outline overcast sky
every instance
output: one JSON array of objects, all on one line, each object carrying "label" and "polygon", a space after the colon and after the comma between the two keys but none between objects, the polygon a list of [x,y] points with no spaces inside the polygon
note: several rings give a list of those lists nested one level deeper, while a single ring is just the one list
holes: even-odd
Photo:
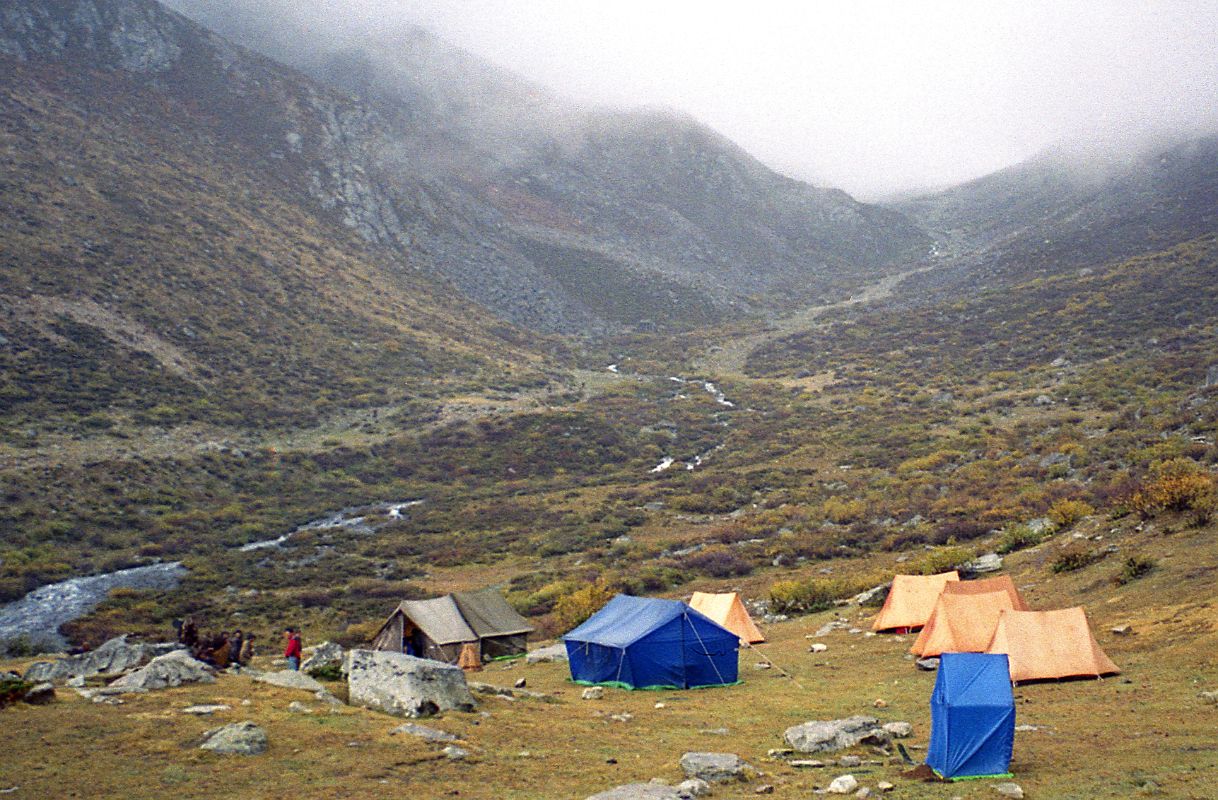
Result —
[{"label": "overcast sky", "polygon": [[687,111],[727,135],[772,167],[793,176],[843,188],[865,199],[960,182],[1018,161],[1065,137],[1111,141],[1148,127],[1192,128],[1213,126],[1218,111],[1218,2],[1144,2],[1049,0],[941,2],[731,2],[671,0],[318,0],[300,5],[301,13],[341,13],[366,24],[386,15],[424,25],[451,42],[581,101],[622,105],[659,105]]}]

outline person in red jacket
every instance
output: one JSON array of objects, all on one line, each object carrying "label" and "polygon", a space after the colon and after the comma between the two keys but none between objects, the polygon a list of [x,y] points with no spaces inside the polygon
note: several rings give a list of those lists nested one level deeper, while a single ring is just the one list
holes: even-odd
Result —
[{"label": "person in red jacket", "polygon": [[299,632],[295,629],[290,627],[285,630],[286,644],[284,656],[287,661],[289,670],[299,670],[301,661],[302,651],[302,641]]}]

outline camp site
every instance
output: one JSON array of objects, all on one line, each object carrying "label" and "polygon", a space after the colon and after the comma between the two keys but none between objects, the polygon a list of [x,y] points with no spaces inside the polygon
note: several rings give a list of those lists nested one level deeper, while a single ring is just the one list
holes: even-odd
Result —
[{"label": "camp site", "polygon": [[[248,677],[252,673],[280,674],[271,657],[257,659],[247,674],[221,672],[213,682],[108,697],[122,705],[85,699],[59,686],[60,701],[48,706],[15,705],[4,711],[46,742],[67,735],[60,721],[67,713],[117,744],[99,781],[116,792],[134,777],[124,753],[154,759],[167,797],[175,779],[210,769],[208,759],[181,746],[219,725],[249,718],[266,730],[271,744],[258,758],[222,762],[226,776],[252,786],[270,769],[289,768],[302,779],[304,798],[400,786],[425,795],[442,786],[468,797],[595,797],[651,797],[677,797],[692,754],[731,754],[740,763],[710,783],[711,797],[747,797],[759,792],[803,798],[838,781],[890,797],[992,797],[1012,783],[1027,797],[1119,797],[1136,781],[1135,796],[1153,778],[1167,796],[1202,797],[1207,788],[1184,754],[1207,753],[1213,710],[1196,693],[1210,654],[1179,631],[1204,619],[1208,611],[1165,576],[1128,592],[1089,591],[1084,577],[1043,575],[1049,551],[1034,549],[1005,556],[1001,573],[934,575],[936,598],[892,568],[891,587],[914,586],[911,595],[837,604],[824,611],[778,618],[749,601],[748,585],[712,587],[684,599],[616,596],[557,640],[540,638],[515,610],[495,587],[475,586],[393,606],[359,653],[390,653],[455,672],[468,687],[472,703],[404,719],[350,701],[361,694],[354,677],[334,671],[319,681],[326,696]],[[862,717],[867,724],[834,746],[808,751],[807,723],[842,723]],[[1171,621],[1157,608],[1143,605],[1149,590],[1173,599]],[[898,606],[903,633],[871,630]],[[49,782],[73,767],[52,757],[40,770]],[[1095,765],[1081,778],[1069,765],[1082,760]],[[182,711],[197,706],[220,709],[200,718]],[[14,759],[35,758],[35,751],[18,744]],[[916,665],[932,652],[936,669]],[[85,693],[105,687],[90,677]],[[1092,598],[1085,608],[1070,604],[1083,596]],[[462,664],[463,649],[476,657]]]}]

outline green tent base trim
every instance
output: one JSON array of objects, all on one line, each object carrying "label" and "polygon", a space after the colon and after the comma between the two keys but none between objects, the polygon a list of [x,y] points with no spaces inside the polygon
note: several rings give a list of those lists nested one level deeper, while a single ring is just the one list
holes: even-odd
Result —
[{"label": "green tent base trim", "polygon": [[494,657],[489,659],[485,659],[485,662],[496,662],[513,660],[525,657],[528,653],[515,653],[517,654],[512,654]]},{"label": "green tent base trim", "polygon": [[725,683],[704,684],[686,687],[675,685],[661,685],[635,686],[618,681],[609,681],[595,682],[583,680],[570,680],[571,683],[583,686],[599,686],[624,689],[630,691],[663,691],[703,689],[718,688],[728,686],[742,685],[743,681],[738,680],[733,682]]},{"label": "green tent base trim", "polygon": [[984,775],[962,776],[953,777],[949,778],[945,778],[939,771],[932,768],[932,770],[940,779],[951,782],[957,782],[975,780],[1009,779],[1015,776],[1011,773],[1005,773]]}]

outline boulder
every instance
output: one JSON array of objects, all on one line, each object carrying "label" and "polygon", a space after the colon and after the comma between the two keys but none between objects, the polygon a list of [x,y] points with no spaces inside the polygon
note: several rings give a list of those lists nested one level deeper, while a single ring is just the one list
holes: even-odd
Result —
[{"label": "boulder", "polygon": [[390,731],[390,735],[403,734],[417,737],[429,742],[453,742],[460,738],[447,732],[423,725],[414,723],[405,723]]},{"label": "boulder", "polygon": [[1203,704],[1218,705],[1218,691],[1201,691],[1198,696],[1202,699]]},{"label": "boulder", "polygon": [[252,722],[246,721],[230,724],[205,732],[205,740],[199,748],[216,752],[246,755],[254,755],[262,753],[267,749],[268,741],[265,731]]},{"label": "boulder", "polygon": [[255,677],[255,681],[283,688],[304,690],[313,693],[320,691],[325,691],[325,687],[319,682],[301,671],[289,670],[263,673]]},{"label": "boulder", "polygon": [[817,642],[810,645],[809,652],[815,653],[819,653],[824,652],[828,650],[828,646],[823,643]]},{"label": "boulder", "polygon": [[568,661],[568,656],[565,644],[561,642],[555,644],[540,648],[530,652],[526,656],[526,663],[533,664],[537,663],[558,662],[564,662]]},{"label": "boulder", "polygon": [[850,718],[828,721],[811,721],[788,728],[784,734],[785,741],[797,751],[804,753],[829,752],[863,744],[886,746],[891,742],[891,735],[880,727],[876,718],[864,716],[855,716]]},{"label": "boulder", "polygon": [[308,714],[312,714],[312,709],[299,701],[292,701],[289,705],[287,710],[291,713]]},{"label": "boulder", "polygon": [[738,755],[730,753],[700,752],[687,752],[680,758],[680,766],[687,778],[697,778],[712,783],[730,782],[748,779],[745,771],[750,768]]},{"label": "boulder", "polygon": [[896,721],[887,723],[881,727],[894,738],[899,739],[907,738],[912,736],[913,730],[911,723],[903,721]]},{"label": "boulder", "polygon": [[23,694],[22,699],[25,703],[36,705],[44,705],[52,703],[56,700],[56,694],[53,684],[49,682],[43,682],[35,685]]},{"label": "boulder", "polygon": [[920,658],[915,662],[917,669],[924,671],[936,671],[939,667],[940,659],[937,657],[930,657],[928,658]]},{"label": "boulder", "polygon": [[463,671],[455,666],[398,653],[363,650],[351,650],[347,656],[349,703],[399,716],[422,717],[448,710],[473,711],[475,704]]},{"label": "boulder", "polygon": [[143,665],[160,653],[164,646],[154,646],[142,643],[127,643],[127,636],[123,635],[109,640],[92,651],[59,659],[51,662],[43,661],[36,662],[27,669],[25,679],[30,682],[43,682],[62,683],[73,678],[86,678],[98,675],[109,675],[123,673]]},{"label": "boulder", "polygon": [[1022,789],[1018,784],[1011,782],[1005,782],[994,785],[993,789],[1001,796],[1015,800],[1019,800],[1024,797],[1024,793]]},{"label": "boulder", "polygon": [[619,786],[590,796],[585,800],[684,800],[678,790],[672,787],[661,784],[649,783],[636,783]]},{"label": "boulder", "polygon": [[849,794],[855,792],[859,786],[857,779],[852,774],[846,774],[836,778],[831,782],[826,791],[833,794]]},{"label": "boulder", "polygon": [[599,686],[592,686],[584,689],[581,696],[583,700],[596,700],[604,698],[604,688]]},{"label": "boulder", "polygon": [[683,798],[693,798],[705,796],[711,793],[711,788],[708,782],[699,778],[690,778],[678,784],[676,788],[679,795]]},{"label": "boulder", "polygon": [[327,641],[308,649],[312,651],[300,666],[301,671],[307,672],[311,670],[335,664],[341,665],[344,660],[344,652],[341,646],[333,642]]},{"label": "boulder", "polygon": [[963,568],[966,572],[975,573],[987,573],[1001,570],[1003,566],[1003,561],[1001,557],[995,553],[989,553],[977,557],[965,564]]},{"label": "boulder", "polygon": [[202,716],[209,716],[217,712],[231,710],[231,706],[224,704],[206,704],[202,705],[193,705],[182,709],[182,713]]},{"label": "boulder", "polygon": [[215,679],[212,668],[194,658],[184,650],[176,650],[167,654],[156,657],[142,668],[121,677],[111,683],[108,688],[125,692],[136,692],[175,687],[189,683],[214,683]]},{"label": "boulder", "polygon": [[463,760],[469,756],[469,751],[455,745],[449,745],[443,748],[443,754],[447,759],[455,761]]}]

